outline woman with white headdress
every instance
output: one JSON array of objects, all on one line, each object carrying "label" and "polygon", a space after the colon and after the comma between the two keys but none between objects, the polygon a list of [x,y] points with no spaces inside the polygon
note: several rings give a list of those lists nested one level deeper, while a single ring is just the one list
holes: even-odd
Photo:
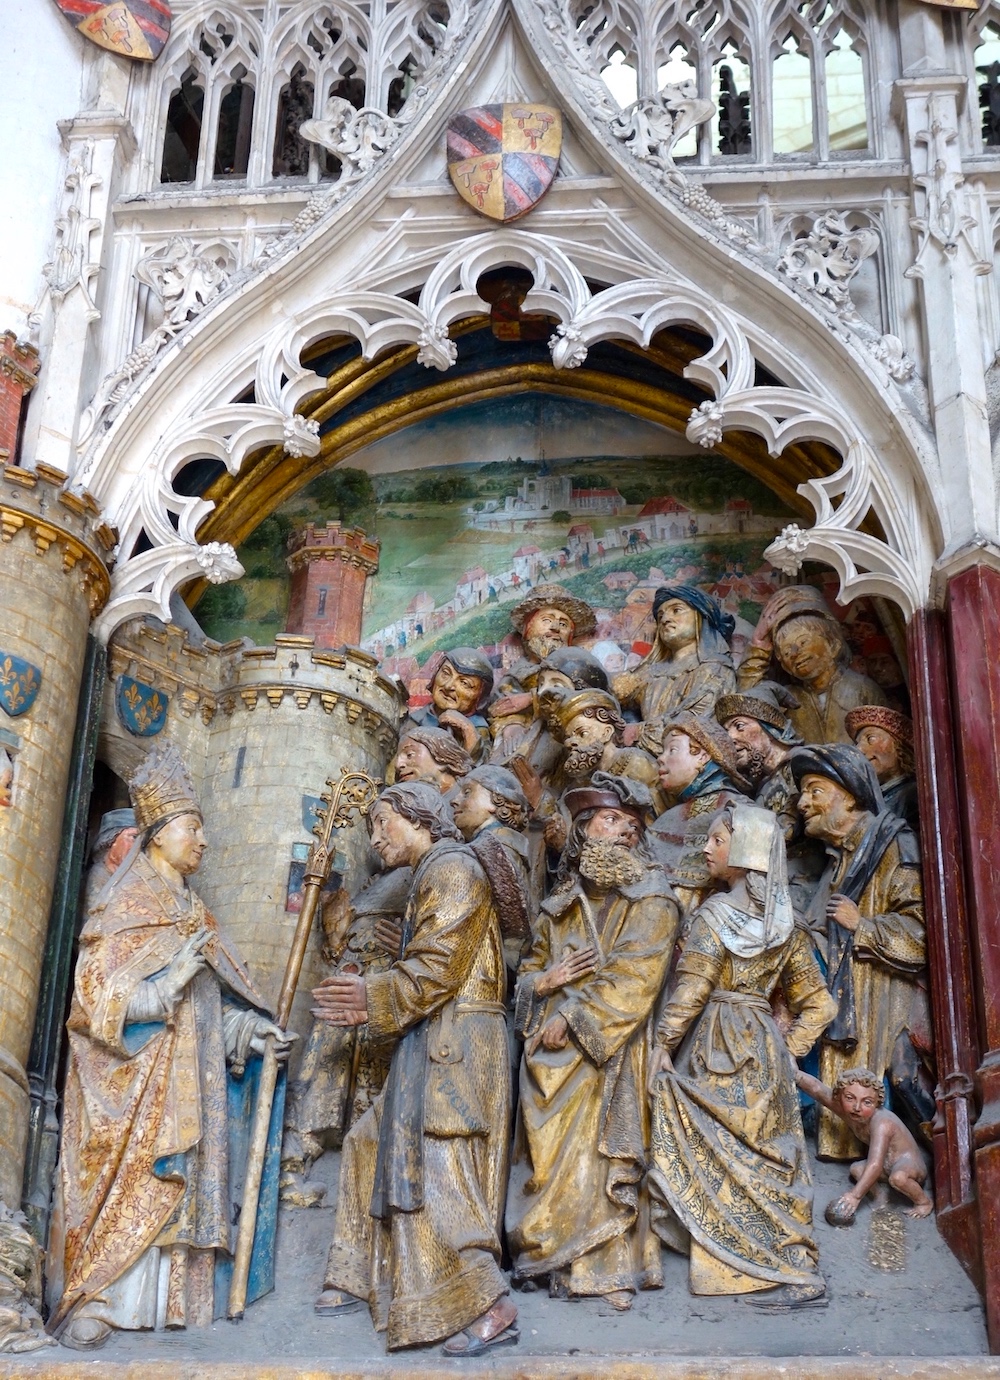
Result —
[{"label": "woman with white headdress", "polygon": [[[650,1185],[655,1203],[653,1225],[667,1245],[690,1253],[690,1289],[693,1294],[739,1294],[769,1291],[757,1306],[777,1309],[824,1304],[825,1287],[812,1234],[812,1188],[791,1057],[804,1057],[836,1012],[805,931],[796,926],[788,892],[784,841],[777,816],[758,807],[736,804],[714,819],[704,851],[709,871],[723,890],[707,899],[695,914],[678,964],[674,987],[657,1026],[649,1073],[652,1114]],[[780,991],[794,1019],[783,1037],[772,1015],[771,998]]]}]

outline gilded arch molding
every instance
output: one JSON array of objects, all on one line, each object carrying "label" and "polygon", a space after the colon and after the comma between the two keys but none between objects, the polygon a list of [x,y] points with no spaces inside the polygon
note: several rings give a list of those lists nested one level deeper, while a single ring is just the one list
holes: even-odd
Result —
[{"label": "gilded arch molding", "polygon": [[[708,351],[681,363],[678,372],[706,395],[685,417],[659,399],[620,397],[629,408],[658,407],[663,421],[707,449],[739,447],[737,432],[759,437],[774,462],[789,448],[822,442],[844,460],[833,475],[793,454],[799,497],[810,503],[818,521],[807,530],[794,525],[772,546],[772,559],[788,571],[811,559],[830,563],[840,573],[844,600],[866,593],[889,597],[908,617],[925,601],[936,544],[913,470],[877,455],[835,387],[809,376],[782,344],[753,327],[700,288],[667,275],[643,276],[592,291],[582,269],[560,246],[529,232],[507,229],[460,241],[427,275],[417,300],[373,288],[331,294],[270,329],[251,374],[232,365],[230,388],[243,397],[251,386],[253,401],[208,406],[165,430],[121,497],[112,516],[119,533],[119,560],[111,599],[98,624],[105,638],[122,621],[145,611],[167,619],[171,593],[193,579],[228,580],[243,573],[230,543],[246,530],[246,512],[229,522],[212,516],[215,500],[177,494],[172,480],[195,458],[214,458],[237,480],[250,456],[267,450],[274,474],[277,454],[320,468],[350,453],[350,437],[339,457],[325,457],[318,429],[329,384],[302,361],[318,342],[343,335],[358,341],[362,357],[339,382],[349,398],[363,393],[367,369],[392,370],[398,350],[445,377],[457,358],[456,334],[488,308],[474,286],[486,270],[514,264],[530,271],[534,282],[522,310],[545,315],[556,323],[549,344],[551,364],[523,382],[585,397],[597,388],[586,358],[597,341],[612,340],[646,352],[669,327],[693,327],[712,341]],[[114,448],[106,446],[83,472],[82,482],[107,493],[116,478]],[[426,390],[428,407],[469,397],[469,378],[446,380]],[[256,463],[244,494],[260,483],[259,505],[269,510],[283,480],[266,478]],[[756,384],[759,361],[786,380],[786,386]],[[481,379],[476,387],[510,390],[512,379]],[[215,537],[222,527],[231,527],[232,536]]]}]

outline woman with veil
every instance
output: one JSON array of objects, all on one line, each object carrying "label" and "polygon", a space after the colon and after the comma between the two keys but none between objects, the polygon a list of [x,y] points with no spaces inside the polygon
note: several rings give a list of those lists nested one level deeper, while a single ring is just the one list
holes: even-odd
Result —
[{"label": "woman with veil", "polygon": [[[812,1236],[812,1188],[791,1056],[804,1057],[836,1012],[805,931],[796,926],[788,892],[784,842],[779,821],[771,812],[749,805],[731,805],[713,820],[704,852],[711,875],[724,890],[710,897],[696,912],[678,964],[673,990],[658,1023],[649,1068],[652,1120],[650,1186],[654,1204],[653,1226],[668,1245],[690,1254],[690,1289],[693,1294],[712,1295],[769,1292],[757,1305],[777,1310],[825,1303],[825,1284],[817,1268],[818,1251]],[[779,989],[794,1019],[783,1037],[772,1015],[771,998]]]}]

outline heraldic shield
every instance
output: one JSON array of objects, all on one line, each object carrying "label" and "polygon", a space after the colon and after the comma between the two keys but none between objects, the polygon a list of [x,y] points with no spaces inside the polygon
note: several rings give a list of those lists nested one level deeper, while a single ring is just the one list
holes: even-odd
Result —
[{"label": "heraldic shield", "polygon": [[42,676],[40,669],[23,659],[0,650],[0,707],[11,717],[16,717],[30,710],[40,689]]},{"label": "heraldic shield", "polygon": [[137,60],[152,61],[160,54],[169,35],[172,15],[167,0],[111,0],[105,3],[100,0],[55,0],[57,7],[83,36],[97,45],[120,55]]},{"label": "heraldic shield", "polygon": [[557,170],[562,140],[562,119],[560,111],[550,106],[525,102],[488,105],[462,110],[449,119],[447,139],[448,172],[458,192],[475,209],[497,221],[510,222],[532,210],[550,186]]}]

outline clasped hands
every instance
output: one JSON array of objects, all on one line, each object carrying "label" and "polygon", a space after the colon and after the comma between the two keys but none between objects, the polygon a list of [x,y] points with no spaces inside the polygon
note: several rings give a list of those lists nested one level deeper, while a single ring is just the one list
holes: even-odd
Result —
[{"label": "clasped hands", "polygon": [[314,1003],[311,1014],[316,1018],[334,1026],[351,1027],[366,1023],[368,1018],[366,981],[360,974],[344,971],[322,981],[312,992]]}]

